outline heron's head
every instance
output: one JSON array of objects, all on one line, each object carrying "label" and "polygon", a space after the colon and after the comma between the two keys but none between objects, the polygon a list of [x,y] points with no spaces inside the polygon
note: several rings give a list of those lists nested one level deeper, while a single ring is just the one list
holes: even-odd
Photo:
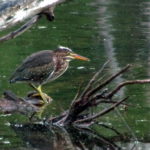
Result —
[{"label": "heron's head", "polygon": [[71,49],[67,47],[59,46],[55,51],[55,52],[57,55],[58,56],[63,58],[67,61],[69,62],[70,61],[74,59],[77,59],[85,61],[89,61],[89,59],[85,57],[78,54],[77,54],[71,50]]}]

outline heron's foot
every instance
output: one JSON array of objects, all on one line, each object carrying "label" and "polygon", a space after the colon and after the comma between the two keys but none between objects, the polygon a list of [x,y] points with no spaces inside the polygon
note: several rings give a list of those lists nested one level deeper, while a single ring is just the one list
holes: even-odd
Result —
[{"label": "heron's foot", "polygon": [[[41,99],[42,98],[42,102],[44,103],[48,103],[48,104],[52,102],[53,99],[45,93],[42,92],[42,97],[41,94],[40,93],[36,93],[32,94],[32,97],[34,97],[38,99]],[[44,101],[43,99],[44,96]]]},{"label": "heron's foot", "polygon": [[52,100],[53,99],[49,97],[46,93],[42,92],[41,86],[42,85],[38,86],[37,91],[42,99],[44,103],[50,103]]},{"label": "heron's foot", "polygon": [[50,103],[52,100],[53,99],[46,94],[47,93],[42,92],[42,88],[40,84],[37,88],[34,84],[29,83],[30,86],[38,92],[40,97],[42,98],[44,104],[45,103]]},{"label": "heron's foot", "polygon": [[[42,119],[42,115],[45,110],[50,103],[52,102],[52,98],[45,93],[42,92],[42,96],[41,96],[39,92],[31,92],[33,93],[29,93],[28,96],[32,104],[36,106],[37,108],[38,106],[38,111],[33,114],[30,118],[30,120],[36,120],[34,119],[40,120]],[[43,96],[42,98],[43,95],[46,100],[46,103],[45,100],[43,100]]]}]

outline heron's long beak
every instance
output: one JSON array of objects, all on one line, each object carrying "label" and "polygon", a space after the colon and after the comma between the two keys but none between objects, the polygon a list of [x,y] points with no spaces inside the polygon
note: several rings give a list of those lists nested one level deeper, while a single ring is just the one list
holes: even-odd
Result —
[{"label": "heron's long beak", "polygon": [[70,55],[73,59],[77,59],[85,61],[90,61],[90,59],[86,57],[79,55],[75,53],[71,53]]}]

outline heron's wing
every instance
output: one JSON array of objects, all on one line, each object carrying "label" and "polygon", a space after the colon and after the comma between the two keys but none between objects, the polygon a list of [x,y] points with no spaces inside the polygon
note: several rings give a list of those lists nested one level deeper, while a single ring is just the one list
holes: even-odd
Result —
[{"label": "heron's wing", "polygon": [[43,81],[43,79],[47,78],[53,71],[55,66],[53,60],[52,55],[52,51],[40,51],[40,52],[32,54],[32,55],[26,58],[23,62],[20,67],[17,68],[17,69],[11,78],[11,82],[22,81],[28,81],[39,82]]},{"label": "heron's wing", "polygon": [[53,58],[53,52],[49,50],[45,50],[38,52],[31,55],[25,59],[21,65],[17,70],[20,70],[26,68],[30,68],[40,66],[44,66],[42,65],[47,64],[53,61],[52,56]]}]

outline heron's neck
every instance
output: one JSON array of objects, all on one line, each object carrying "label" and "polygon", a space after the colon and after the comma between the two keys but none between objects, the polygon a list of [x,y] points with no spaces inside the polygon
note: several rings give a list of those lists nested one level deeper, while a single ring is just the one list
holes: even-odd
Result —
[{"label": "heron's neck", "polygon": [[55,58],[56,64],[55,68],[56,66],[55,71],[62,71],[67,69],[69,65],[69,61],[64,60],[66,59],[61,59],[61,58],[57,56],[56,60]]}]

